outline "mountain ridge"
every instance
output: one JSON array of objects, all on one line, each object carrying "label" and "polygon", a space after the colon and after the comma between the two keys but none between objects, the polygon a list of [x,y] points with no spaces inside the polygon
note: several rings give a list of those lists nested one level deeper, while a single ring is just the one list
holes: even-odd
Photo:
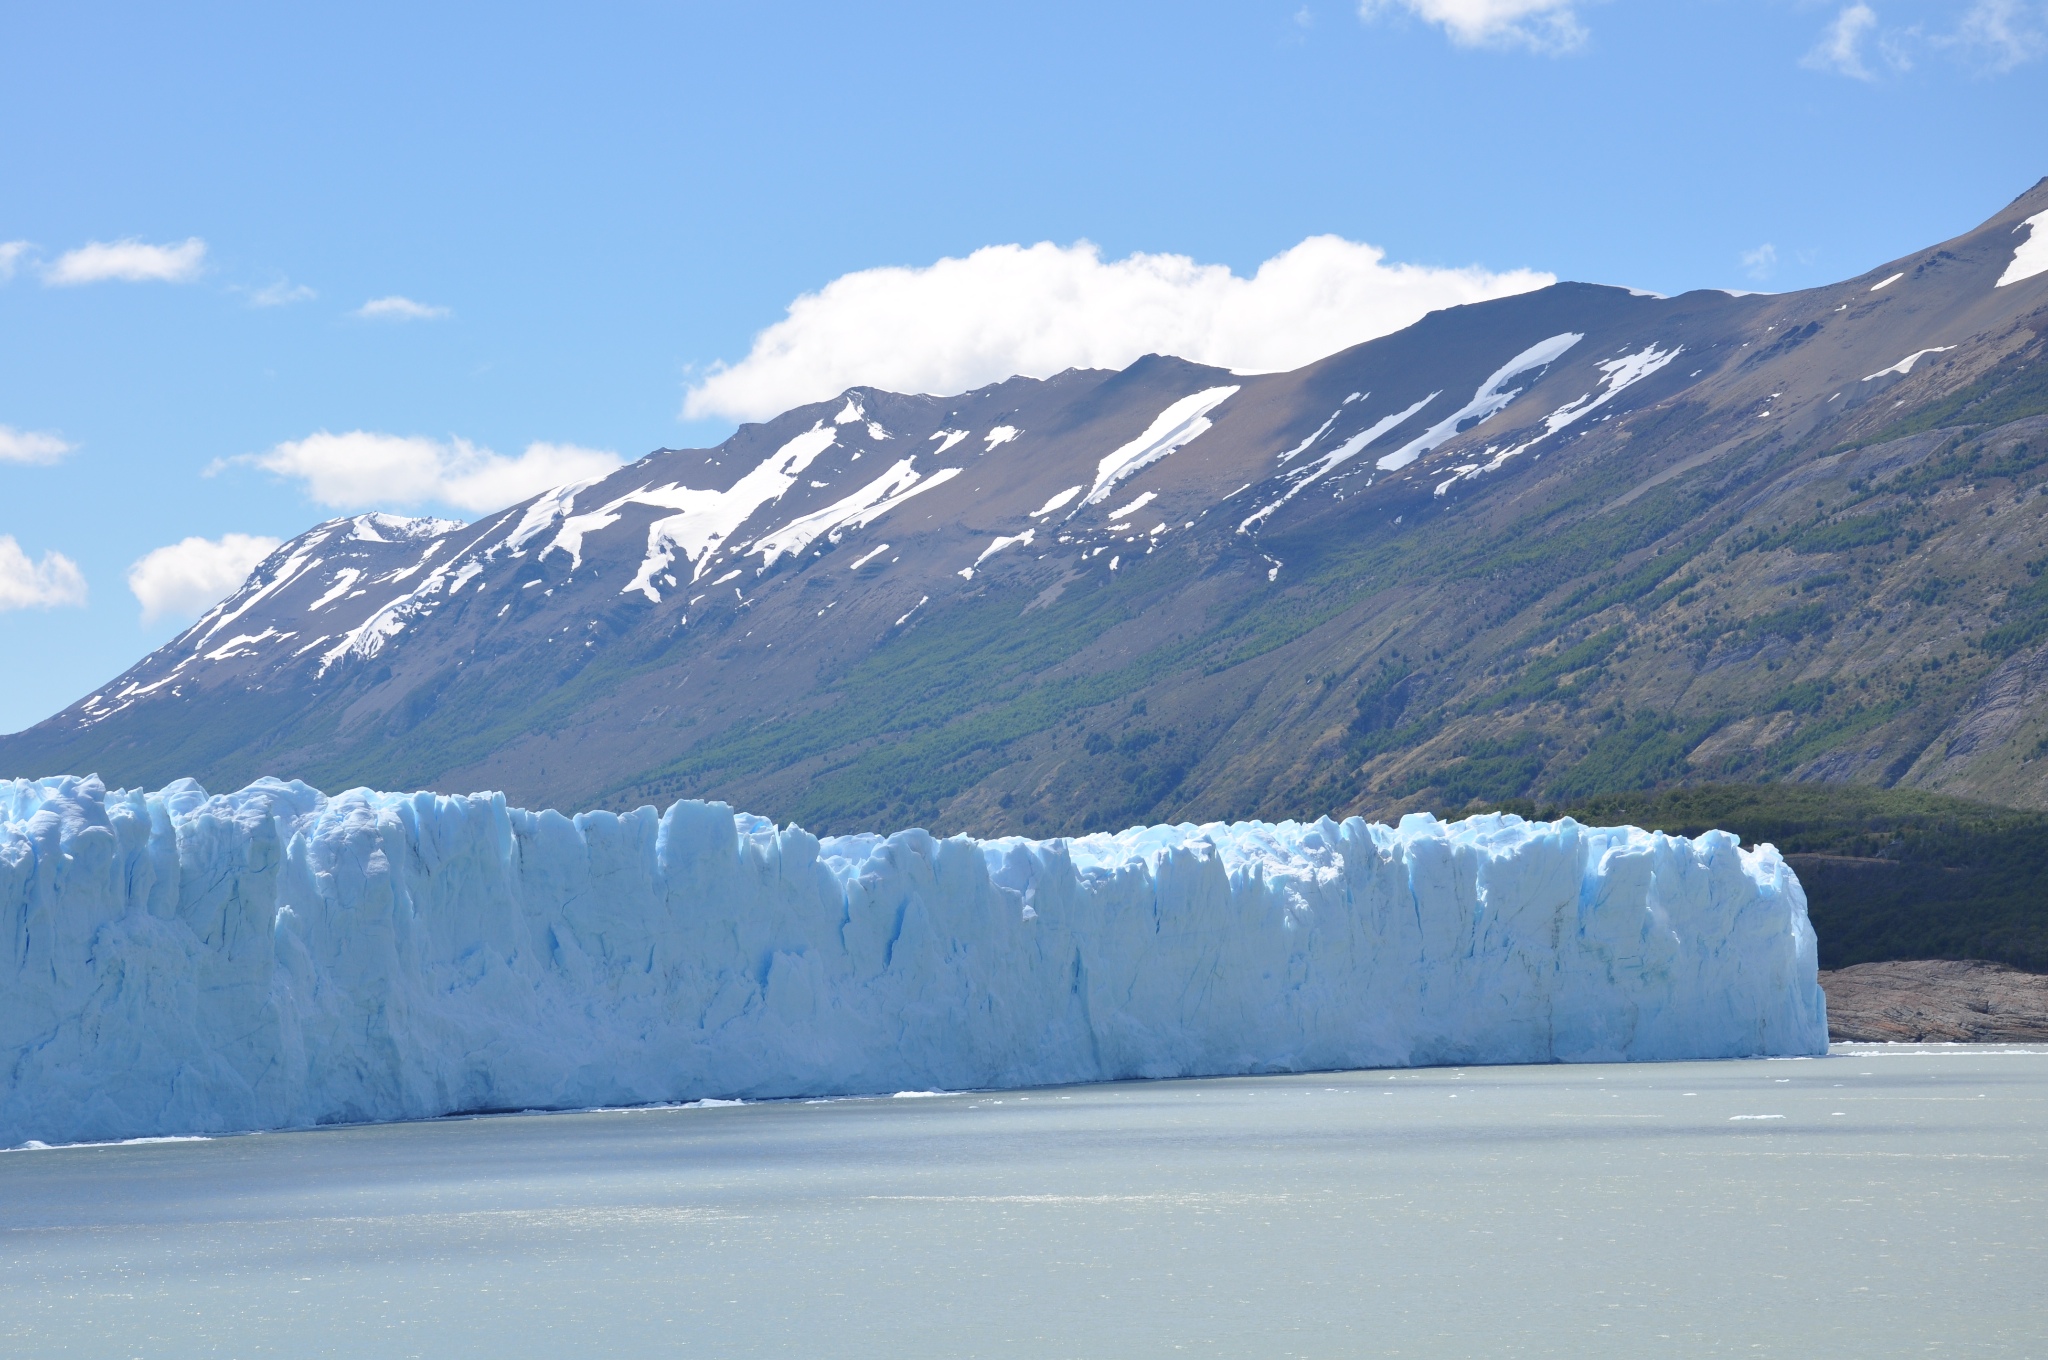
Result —
[{"label": "mountain ridge", "polygon": [[615,806],[678,795],[718,796],[830,831],[904,820],[987,832],[1079,830],[1118,821],[1364,811],[1751,776],[1899,783],[2048,807],[2048,777],[2030,743],[2048,739],[2048,586],[2042,586],[2043,338],[2048,272],[1999,283],[2048,224],[2046,180],[1971,232],[1830,286],[1777,296],[1698,290],[1669,299],[1577,282],[1454,309],[1285,374],[1241,375],[1164,356],[930,398],[859,388],[740,429],[714,450],[659,450],[598,482],[557,489],[459,529],[363,515],[326,522],[280,548],[230,600],[107,687],[0,745],[0,771],[97,770],[111,780],[241,782],[262,772],[389,787],[501,787],[524,803]]}]

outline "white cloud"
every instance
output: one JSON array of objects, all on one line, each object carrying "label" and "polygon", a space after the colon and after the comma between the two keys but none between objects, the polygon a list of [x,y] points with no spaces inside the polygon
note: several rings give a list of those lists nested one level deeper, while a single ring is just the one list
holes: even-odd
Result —
[{"label": "white cloud", "polygon": [[1778,261],[1778,253],[1774,244],[1767,242],[1753,249],[1741,253],[1740,259],[1746,273],[1753,279],[1761,281],[1769,278],[1774,271]]},{"label": "white cloud", "polygon": [[46,551],[39,562],[32,562],[12,535],[0,535],[0,611],[35,607],[82,606],[87,602],[87,584],[75,562],[57,551]]},{"label": "white cloud", "polygon": [[277,307],[314,299],[318,296],[315,290],[305,285],[294,285],[287,279],[280,279],[262,288],[248,291],[249,305],[260,308]]},{"label": "white cloud", "polygon": [[445,319],[452,314],[448,307],[423,304],[399,295],[391,295],[368,300],[352,314],[363,319],[404,321]]},{"label": "white cloud", "polygon": [[1866,81],[1876,79],[1863,54],[1864,45],[1877,29],[1879,19],[1872,7],[1859,1],[1843,8],[1824,32],[1819,42],[1801,59],[1801,65],[1811,69],[1839,74]]},{"label": "white cloud", "polygon": [[[434,503],[480,514],[497,510],[550,488],[607,474],[623,462],[615,453],[572,445],[534,442],[515,459],[456,437],[446,441],[357,430],[340,433],[321,431],[300,440],[281,443],[264,453],[225,461],[250,464],[302,482],[307,495],[318,504],[339,509],[402,508]],[[215,463],[211,474],[227,464]]]},{"label": "white cloud", "polygon": [[254,568],[279,546],[281,539],[229,532],[216,541],[194,536],[152,551],[128,567],[125,580],[142,607],[142,623],[149,624],[165,617],[194,617],[238,588]]},{"label": "white cloud", "polygon": [[1937,40],[1937,45],[1954,48],[1977,58],[1992,72],[2002,74],[2048,51],[2048,35],[2044,35],[2039,7],[2019,0],[1976,0],[1960,22],[1954,34]]},{"label": "white cloud", "polygon": [[1408,325],[1431,310],[1531,290],[1555,282],[1547,273],[1385,264],[1378,248],[1327,235],[1310,238],[1262,264],[1250,279],[1182,255],[1141,254],[1106,262],[1090,243],[991,246],[922,268],[886,267],[849,273],[790,303],[787,317],[757,334],[748,356],[733,365],[720,364],[688,392],[684,415],[757,419],[864,384],[906,392],[955,393],[1019,374],[1044,377],[1071,367],[1120,368],[1151,351],[1248,372],[1286,370]]},{"label": "white cloud", "polygon": [[1550,54],[1569,52],[1583,46],[1587,35],[1576,14],[1577,0],[1360,0],[1360,16],[1368,21],[1390,11],[1402,10],[1444,28],[1454,43],[1465,46],[1518,47]]},{"label": "white cloud", "polygon": [[113,242],[93,242],[63,254],[43,271],[44,282],[55,287],[109,281],[143,282],[147,281],[184,282],[197,277],[203,265],[207,247],[200,238],[194,237],[176,245],[153,245],[131,238]]},{"label": "white cloud", "polygon": [[50,464],[58,461],[77,447],[53,432],[20,430],[0,423],[0,461],[33,464]]},{"label": "white cloud", "polygon": [[10,281],[15,274],[20,258],[33,247],[30,242],[20,240],[0,242],[0,282]]}]

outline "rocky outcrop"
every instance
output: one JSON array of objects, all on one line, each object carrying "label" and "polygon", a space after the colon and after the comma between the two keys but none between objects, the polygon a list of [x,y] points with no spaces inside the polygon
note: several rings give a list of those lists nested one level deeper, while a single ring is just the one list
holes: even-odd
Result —
[{"label": "rocky outcrop", "polygon": [[2048,1041],[2048,976],[2026,972],[2001,964],[1972,960],[1913,960],[1860,964],[1818,975],[1827,998],[1829,1035],[1832,1041],[1925,1042],[1989,1042]]}]

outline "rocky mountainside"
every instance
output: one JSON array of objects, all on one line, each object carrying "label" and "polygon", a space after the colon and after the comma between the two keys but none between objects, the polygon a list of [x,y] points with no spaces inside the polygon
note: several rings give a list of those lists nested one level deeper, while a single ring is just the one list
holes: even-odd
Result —
[{"label": "rocky mountainside", "polygon": [[129,785],[188,775],[225,787],[271,772],[327,786],[502,788],[518,803],[587,807],[708,795],[826,831],[888,825],[1045,834],[1147,821],[1398,809],[1730,779],[1785,778],[1910,785],[2048,807],[2048,180],[1974,231],[1835,285],[1791,294],[1652,296],[1578,283],[1448,311],[1293,372],[1249,377],[1154,355],[1121,372],[1071,371],[940,399],[861,389],[741,430],[714,450],[661,450],[596,483],[565,487],[469,525],[368,515],[325,523],[287,544],[193,628],[94,694],[0,745],[0,775],[90,771]]}]

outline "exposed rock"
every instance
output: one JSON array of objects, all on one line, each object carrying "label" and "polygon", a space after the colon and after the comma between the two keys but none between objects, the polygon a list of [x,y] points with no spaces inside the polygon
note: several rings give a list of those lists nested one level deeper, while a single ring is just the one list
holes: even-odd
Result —
[{"label": "exposed rock", "polygon": [[2048,976],[2025,972],[2002,964],[1971,960],[1911,960],[1860,964],[1818,975],[1827,998],[1831,1041],[1920,1042],[1999,1042],[2048,1040]]}]

